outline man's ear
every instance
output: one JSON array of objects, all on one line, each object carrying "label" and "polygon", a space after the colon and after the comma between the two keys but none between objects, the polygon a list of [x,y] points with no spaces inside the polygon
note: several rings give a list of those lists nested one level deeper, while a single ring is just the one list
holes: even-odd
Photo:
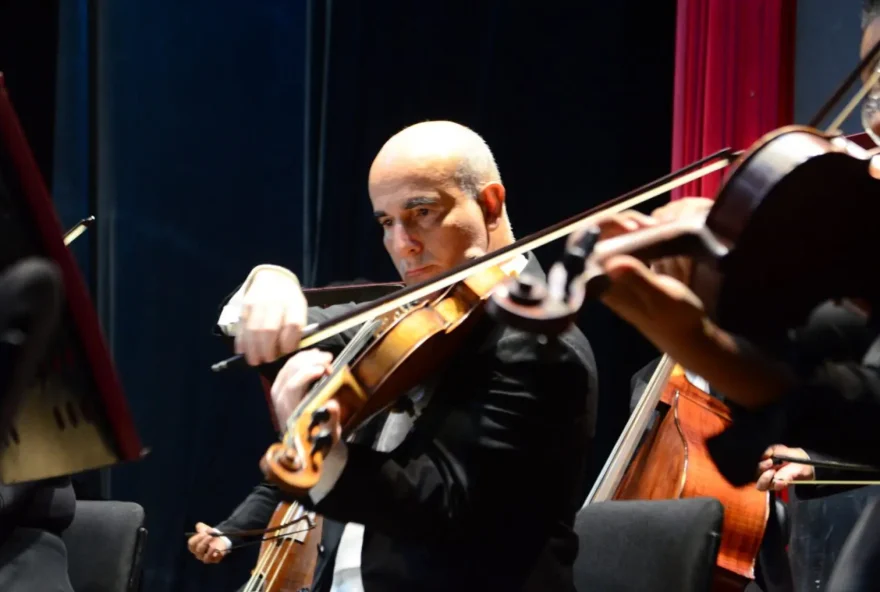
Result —
[{"label": "man's ear", "polygon": [[478,201],[482,210],[486,224],[487,230],[493,231],[498,227],[504,209],[504,205],[506,194],[504,186],[500,183],[494,182],[485,186],[480,193],[478,197]]}]

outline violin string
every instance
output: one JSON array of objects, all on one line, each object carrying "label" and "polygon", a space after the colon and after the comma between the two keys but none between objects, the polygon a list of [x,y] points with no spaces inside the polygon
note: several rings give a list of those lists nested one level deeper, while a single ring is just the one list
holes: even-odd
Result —
[{"label": "violin string", "polygon": [[304,411],[322,391],[325,385],[344,367],[349,364],[360,351],[381,324],[380,319],[372,319],[360,328],[355,336],[335,358],[331,364],[331,371],[316,381],[291,414],[285,423],[286,427],[285,442],[289,444],[288,439],[296,423]]},{"label": "violin string", "polygon": [[[675,176],[673,180],[661,184],[657,181],[649,185],[650,189],[631,192],[622,196],[612,205],[582,214],[537,233],[534,237],[527,237],[511,245],[495,251],[469,263],[461,265],[459,271],[452,270],[444,274],[438,279],[427,283],[420,287],[407,288],[363,307],[340,316],[323,327],[319,324],[311,324],[304,329],[305,337],[300,341],[299,349],[303,349],[375,317],[392,311],[403,304],[425,297],[481,271],[565,236],[581,228],[594,225],[610,215],[633,207],[685,184],[708,175],[729,165],[738,154],[728,149],[701,160],[697,164],[708,161],[713,163],[686,174],[677,171],[659,181]],[[695,166],[691,165],[681,170],[687,170]]]},{"label": "violin string", "polygon": [[845,121],[850,114],[859,104],[863,99],[867,93],[871,91],[880,79],[880,68],[876,68],[872,73],[868,80],[862,86],[845,107],[837,116],[827,128],[825,133],[832,134],[838,134],[840,125]]}]

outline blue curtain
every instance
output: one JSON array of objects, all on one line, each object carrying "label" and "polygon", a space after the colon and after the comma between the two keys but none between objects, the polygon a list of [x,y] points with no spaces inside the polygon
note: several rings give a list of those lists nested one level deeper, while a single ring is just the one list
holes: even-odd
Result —
[{"label": "blue curtain", "polygon": [[72,223],[90,212],[96,214],[96,302],[140,435],[151,451],[141,462],[109,471],[105,484],[111,498],[136,500],[146,508],[149,531],[144,590],[236,589],[253,565],[256,548],[234,553],[221,566],[205,567],[186,554],[184,533],[198,521],[214,523],[226,516],[261,477],[256,462],[273,436],[259,382],[250,373],[216,377],[208,367],[229,352],[211,333],[219,302],[257,262],[270,261],[299,269],[302,260],[303,170],[305,87],[305,1],[265,1],[246,4],[225,0],[181,3],[169,0],[91,3],[81,0],[62,7],[59,61],[56,198],[61,215]]}]

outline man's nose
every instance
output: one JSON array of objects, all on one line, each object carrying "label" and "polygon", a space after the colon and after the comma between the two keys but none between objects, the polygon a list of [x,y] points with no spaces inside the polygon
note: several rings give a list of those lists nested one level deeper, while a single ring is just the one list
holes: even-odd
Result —
[{"label": "man's nose", "polygon": [[394,224],[393,231],[392,244],[394,249],[399,255],[404,256],[418,254],[422,251],[421,241],[408,229],[402,224]]}]

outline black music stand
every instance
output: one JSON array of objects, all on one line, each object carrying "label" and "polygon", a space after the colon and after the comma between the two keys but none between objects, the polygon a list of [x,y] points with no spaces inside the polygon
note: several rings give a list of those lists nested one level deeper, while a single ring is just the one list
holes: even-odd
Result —
[{"label": "black music stand", "polygon": [[7,92],[3,76],[0,72],[0,271],[30,256],[50,260],[60,272],[64,293],[57,329],[30,385],[23,389],[9,431],[0,435],[0,483],[11,484],[74,474],[141,458],[144,453],[99,325],[98,318],[75,260],[63,241],[64,232]]}]

